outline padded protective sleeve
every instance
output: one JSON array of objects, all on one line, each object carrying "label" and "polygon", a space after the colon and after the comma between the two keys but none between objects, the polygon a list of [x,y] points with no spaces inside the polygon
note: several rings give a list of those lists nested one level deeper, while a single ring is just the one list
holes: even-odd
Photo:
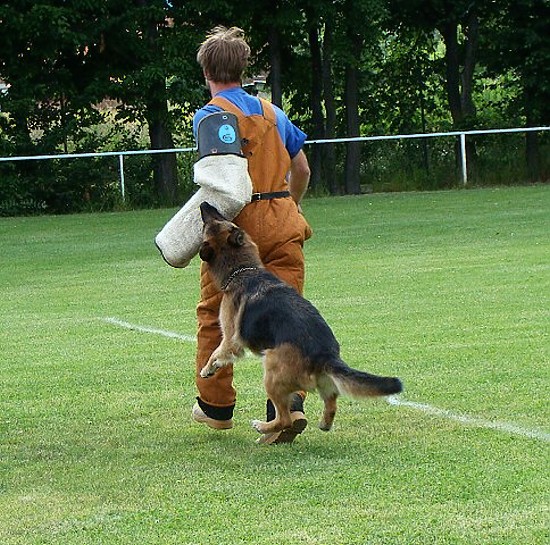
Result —
[{"label": "padded protective sleeve", "polygon": [[194,182],[200,187],[195,193],[185,204],[166,224],[155,238],[155,243],[165,261],[173,267],[182,268],[187,266],[191,260],[198,252],[202,239],[202,229],[203,225],[199,207],[202,202],[206,201],[217,208],[221,214],[231,220],[251,201],[252,189],[252,183],[248,171],[248,162],[244,156],[230,154],[226,155],[213,155],[205,156],[194,164]]}]

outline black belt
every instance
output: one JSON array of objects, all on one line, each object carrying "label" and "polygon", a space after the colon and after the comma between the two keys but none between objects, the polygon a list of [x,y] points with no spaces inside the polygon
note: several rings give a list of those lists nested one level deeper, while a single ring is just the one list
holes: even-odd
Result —
[{"label": "black belt", "polygon": [[262,200],[268,200],[272,199],[290,197],[290,191],[280,191],[278,192],[257,193],[253,193],[251,197],[251,202]]}]

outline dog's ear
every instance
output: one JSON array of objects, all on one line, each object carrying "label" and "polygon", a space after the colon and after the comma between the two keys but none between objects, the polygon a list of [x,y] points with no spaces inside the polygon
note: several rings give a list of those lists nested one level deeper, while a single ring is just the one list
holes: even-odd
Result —
[{"label": "dog's ear", "polygon": [[234,247],[239,247],[243,246],[245,241],[244,238],[244,233],[241,229],[237,228],[234,228],[229,235],[227,240],[228,244]]},{"label": "dog's ear", "polygon": [[199,251],[199,255],[200,259],[206,262],[208,262],[212,260],[214,256],[215,253],[213,248],[212,248],[208,242],[203,242],[200,247]]}]

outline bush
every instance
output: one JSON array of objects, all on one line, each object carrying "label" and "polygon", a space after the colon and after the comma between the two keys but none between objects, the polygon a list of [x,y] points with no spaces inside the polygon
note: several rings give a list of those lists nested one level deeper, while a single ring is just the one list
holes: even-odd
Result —
[{"label": "bush", "polygon": [[[48,213],[67,213],[87,211],[106,211],[129,208],[146,208],[156,206],[156,197],[153,185],[152,160],[151,155],[145,154],[124,156],[123,163],[125,199],[122,195],[119,155],[81,158],[17,161],[0,163],[0,216],[26,215]],[[34,140],[23,151],[0,132],[0,156],[35,155],[53,155],[65,152],[78,153],[149,149],[149,143],[146,127],[140,124],[117,119],[114,109],[105,108],[99,112],[98,122],[90,127],[76,130],[72,140],[66,142],[65,149],[61,152],[51,135],[34,135]],[[177,158],[179,173],[180,193],[184,199],[191,194],[194,188],[192,180],[192,166],[195,160],[194,153],[181,153]]]}]

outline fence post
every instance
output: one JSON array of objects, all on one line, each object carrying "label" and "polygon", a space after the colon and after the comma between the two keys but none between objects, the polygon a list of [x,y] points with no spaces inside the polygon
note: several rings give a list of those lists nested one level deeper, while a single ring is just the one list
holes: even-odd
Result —
[{"label": "fence post", "polygon": [[466,186],[468,181],[467,170],[466,142],[466,136],[463,131],[460,135],[460,149],[461,163],[462,181],[464,186]]},{"label": "fence post", "polygon": [[125,200],[125,189],[124,168],[124,155],[120,153],[119,158],[119,168],[120,180],[121,192],[123,203]]}]

